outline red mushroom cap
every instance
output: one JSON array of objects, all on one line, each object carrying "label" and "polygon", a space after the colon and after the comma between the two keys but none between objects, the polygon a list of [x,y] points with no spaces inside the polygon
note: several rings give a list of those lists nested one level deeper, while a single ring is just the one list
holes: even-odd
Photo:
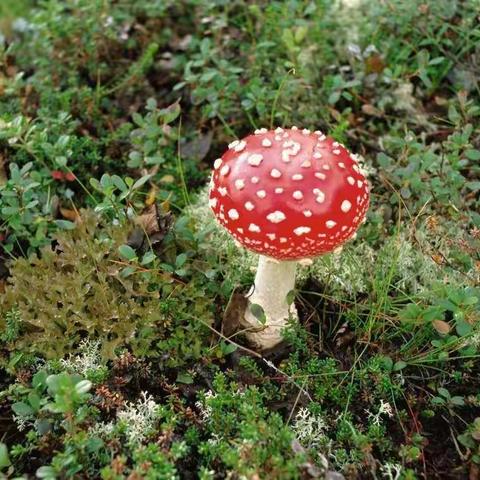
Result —
[{"label": "red mushroom cap", "polygon": [[364,220],[369,203],[369,186],[353,155],[342,145],[318,131],[300,130],[292,126],[292,129],[260,130],[242,140],[232,142],[222,157],[215,160],[209,195],[209,203],[219,222],[245,247],[260,254],[283,260],[290,260],[313,257],[332,251],[352,237],[359,226]]}]

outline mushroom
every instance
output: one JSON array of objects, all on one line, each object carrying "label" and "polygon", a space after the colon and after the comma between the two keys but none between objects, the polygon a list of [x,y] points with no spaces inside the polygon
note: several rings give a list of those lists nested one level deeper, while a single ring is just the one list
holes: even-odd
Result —
[{"label": "mushroom", "polygon": [[[217,219],[242,246],[260,255],[254,285],[248,296],[249,301],[243,321],[247,339],[263,350],[273,347],[282,341],[281,331],[290,318],[299,319],[294,304],[288,305],[287,296],[294,289],[297,264],[338,249],[345,242],[354,236],[359,226],[364,222],[369,203],[369,187],[355,157],[343,145],[319,131],[279,128],[269,131],[263,128],[241,140],[234,140],[221,158],[215,159],[209,194],[209,204]],[[253,305],[260,305],[265,316],[259,321],[258,308]]]}]

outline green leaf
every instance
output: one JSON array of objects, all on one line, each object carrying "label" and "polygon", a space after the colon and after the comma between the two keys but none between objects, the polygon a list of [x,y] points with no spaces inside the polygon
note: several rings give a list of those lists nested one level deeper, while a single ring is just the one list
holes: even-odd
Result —
[{"label": "green leaf", "polygon": [[75,390],[79,395],[84,394],[88,392],[91,388],[93,383],[87,380],[82,380],[75,385]]},{"label": "green leaf", "polygon": [[31,391],[28,395],[28,400],[30,405],[34,411],[38,411],[40,409],[41,401],[41,400],[39,396],[35,391]]},{"label": "green leaf", "polygon": [[145,253],[146,254],[142,257],[141,264],[142,265],[147,265],[151,263],[155,260],[156,256],[154,252],[153,251],[149,251]]},{"label": "green leaf", "polygon": [[380,361],[382,365],[386,370],[391,371],[393,368],[393,361],[391,357],[387,356],[382,356],[380,359]]},{"label": "green leaf", "polygon": [[122,178],[117,175],[113,175],[111,178],[115,186],[122,192],[123,192],[129,189],[128,188]]},{"label": "green leaf", "polygon": [[185,253],[181,253],[176,258],[176,260],[175,264],[177,268],[181,268],[185,263],[188,257],[187,256]]},{"label": "green leaf", "polygon": [[464,406],[465,404],[464,398],[460,396],[453,396],[450,401],[451,401],[452,404],[459,406]]},{"label": "green leaf", "polygon": [[451,396],[447,389],[441,387],[437,389],[437,390],[440,395],[446,399],[450,399]]},{"label": "green leaf", "polygon": [[36,472],[37,477],[42,479],[53,480],[57,478],[56,472],[54,468],[50,466],[43,466],[39,468],[38,468]]},{"label": "green leaf", "polygon": [[40,370],[33,376],[32,381],[32,385],[36,390],[40,387],[45,387],[46,385],[47,374],[44,370]]},{"label": "green leaf", "polygon": [[19,208],[16,206],[6,206],[8,207],[3,207],[2,210],[1,209],[3,215],[5,215],[9,216],[17,214],[19,212]]},{"label": "green leaf", "polygon": [[473,160],[475,161],[480,160],[480,151],[471,149],[466,151],[465,154],[466,155],[468,159]]},{"label": "green leaf", "polygon": [[399,371],[403,369],[407,366],[407,363],[405,361],[399,360],[393,366],[393,371]]},{"label": "green leaf", "polygon": [[0,469],[2,469],[11,465],[11,462],[9,458],[7,446],[3,443],[0,443]]},{"label": "green leaf", "polygon": [[73,222],[66,220],[56,220],[55,222],[57,226],[61,229],[66,230],[72,230],[76,228],[76,224]]},{"label": "green leaf", "polygon": [[128,245],[124,244],[119,247],[118,250],[122,258],[132,261],[136,259],[137,255],[134,249]]},{"label": "green leaf", "polygon": [[229,342],[228,343],[223,341],[221,343],[221,349],[224,355],[228,355],[232,353],[237,350],[238,346],[234,344]]},{"label": "green leaf", "polygon": [[179,372],[177,376],[176,382],[186,384],[192,384],[193,382],[193,378],[190,374],[183,372]]},{"label": "green leaf", "polygon": [[152,176],[152,175],[148,174],[150,175],[144,175],[133,184],[132,189],[133,190],[137,189],[144,185]]},{"label": "green leaf", "polygon": [[18,415],[22,417],[27,417],[33,414],[35,412],[34,411],[31,406],[27,404],[24,402],[17,402],[12,405],[12,410],[14,411],[16,415]]},{"label": "green leaf", "polygon": [[286,297],[286,301],[289,306],[293,304],[295,297],[295,290],[292,290],[288,292]]},{"label": "green leaf", "polygon": [[263,325],[265,325],[267,320],[266,315],[262,306],[258,304],[252,304],[250,307],[250,311],[259,322]]},{"label": "green leaf", "polygon": [[461,337],[465,336],[471,333],[472,329],[472,326],[464,320],[461,320],[456,322],[456,330],[457,334]]},{"label": "green leaf", "polygon": [[101,192],[102,191],[103,191],[102,187],[99,181],[95,178],[90,178],[89,181],[90,185],[96,190]]}]

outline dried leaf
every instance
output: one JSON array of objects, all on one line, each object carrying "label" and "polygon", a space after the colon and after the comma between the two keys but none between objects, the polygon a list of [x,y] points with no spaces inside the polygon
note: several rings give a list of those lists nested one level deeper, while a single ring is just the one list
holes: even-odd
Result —
[{"label": "dried leaf", "polygon": [[210,131],[205,134],[201,134],[189,142],[186,143],[182,146],[181,151],[182,156],[193,159],[199,161],[203,160],[209,151],[212,141],[213,135],[213,131]]},{"label": "dried leaf", "polygon": [[224,335],[228,337],[232,335],[237,331],[238,331],[245,313],[247,307],[248,301],[243,294],[239,293],[233,293],[230,301],[228,304],[223,317],[223,321],[222,328]]},{"label": "dried leaf", "polygon": [[365,69],[367,74],[374,73],[381,73],[385,68],[385,64],[383,60],[380,55],[376,54],[374,54],[365,59]]},{"label": "dried leaf", "polygon": [[362,105],[362,112],[368,115],[373,116],[381,116],[381,111],[377,109],[377,108],[370,104],[366,104]]},{"label": "dried leaf", "polygon": [[156,198],[156,194],[157,190],[155,187],[152,187],[149,192],[146,198],[145,203],[146,206],[150,206],[154,204]]},{"label": "dried leaf", "polygon": [[80,217],[78,211],[70,209],[68,209],[60,207],[60,212],[63,218],[64,218],[73,222],[75,222],[80,219]]},{"label": "dried leaf", "polygon": [[5,185],[8,180],[7,174],[6,171],[6,162],[4,158],[0,154],[0,185]]},{"label": "dried leaf", "polygon": [[437,332],[442,335],[445,335],[449,333],[451,329],[450,325],[446,322],[442,320],[432,320],[432,325]]},{"label": "dried leaf", "polygon": [[151,245],[154,249],[155,253],[158,253],[158,248],[173,225],[174,219],[172,212],[162,213],[156,204],[152,204],[145,209],[134,221],[137,226],[128,236],[127,244],[139,252],[143,253],[150,249]]}]

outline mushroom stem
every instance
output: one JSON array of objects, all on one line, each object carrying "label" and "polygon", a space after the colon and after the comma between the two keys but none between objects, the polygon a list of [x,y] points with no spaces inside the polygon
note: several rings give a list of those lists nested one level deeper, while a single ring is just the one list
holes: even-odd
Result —
[{"label": "mushroom stem", "polygon": [[[248,298],[249,302],[244,317],[243,326],[251,330],[246,333],[247,339],[263,350],[271,348],[282,341],[281,329],[285,328],[290,317],[297,318],[297,312],[293,302],[289,307],[287,300],[288,293],[293,290],[295,285],[296,261],[280,261],[260,255],[254,285]],[[252,312],[252,307],[256,304],[261,306],[266,317],[266,321],[263,325]]]}]

